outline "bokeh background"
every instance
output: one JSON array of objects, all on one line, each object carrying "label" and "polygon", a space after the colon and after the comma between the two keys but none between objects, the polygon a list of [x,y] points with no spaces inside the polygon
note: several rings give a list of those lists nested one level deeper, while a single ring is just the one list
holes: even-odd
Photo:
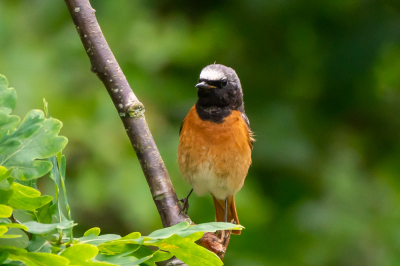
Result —
[{"label": "bokeh background", "polygon": [[[195,84],[202,67],[215,62],[228,65],[237,71],[243,86],[246,111],[257,139],[253,152],[253,163],[243,189],[237,194],[237,207],[241,223],[247,228],[240,236],[233,236],[225,260],[226,265],[311,265],[380,265],[400,265],[400,6],[397,1],[365,0],[268,0],[198,1],[136,0],[100,1],[91,1],[104,34],[137,96],[146,105],[146,117],[179,197],[185,197],[190,188],[181,178],[176,160],[180,123],[196,100]],[[45,0],[0,0],[0,73],[5,75],[18,94],[17,115],[24,116],[27,111],[34,108],[42,109],[42,98],[48,100],[51,115],[65,123],[61,133],[69,139],[65,152],[67,159],[67,187],[77,234],[95,226],[101,227],[104,233],[126,234],[135,230],[147,234],[162,226],[145,180],[116,111],[102,84],[90,71],[90,64],[63,1]],[[192,196],[189,214],[196,223],[214,221],[212,198]],[[46,181],[41,186],[47,190]]]}]

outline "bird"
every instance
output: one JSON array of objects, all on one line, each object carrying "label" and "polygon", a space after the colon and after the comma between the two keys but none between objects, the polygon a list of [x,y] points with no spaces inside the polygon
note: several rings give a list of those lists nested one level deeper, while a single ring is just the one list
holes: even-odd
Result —
[{"label": "bird", "polygon": [[[183,204],[183,210],[187,213],[189,196],[194,191],[199,197],[211,192],[214,202],[216,222],[230,222],[239,224],[234,197],[243,185],[252,161],[251,154],[255,139],[250,127],[250,122],[244,111],[243,93],[239,78],[234,69],[221,64],[214,63],[203,68],[196,86],[198,99],[185,118],[180,128],[178,152],[178,164],[184,180],[191,185],[192,189],[187,197],[181,200]],[[232,230],[233,234],[239,235],[241,230]]]}]

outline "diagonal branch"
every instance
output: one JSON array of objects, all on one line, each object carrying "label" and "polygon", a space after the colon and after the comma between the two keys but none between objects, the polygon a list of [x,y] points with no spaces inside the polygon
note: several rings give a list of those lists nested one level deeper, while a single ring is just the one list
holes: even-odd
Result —
[{"label": "diagonal branch", "polygon": [[[91,62],[91,71],[94,72],[103,83],[113,102],[123,123],[128,136],[139,160],[143,172],[150,188],[152,196],[161,218],[164,228],[184,221],[191,222],[190,218],[183,213],[168,173],[154,141],[144,116],[145,107],[137,98],[134,94],[129,84],[105,39],[95,16],[95,11],[91,6],[88,0],[64,0],[67,6],[84,47]],[[213,252],[223,259],[229,240],[229,232],[226,239],[221,239],[221,237],[213,233],[206,233],[199,243]],[[179,262],[170,263],[173,265],[185,265]]]},{"label": "diagonal branch", "polygon": [[159,212],[164,228],[189,219],[184,213],[180,213],[181,208],[179,203],[168,173],[150,132],[144,116],[144,105],[137,99],[106,41],[103,35],[94,13],[95,12],[88,0],[65,0],[66,3],[86,52],[91,62],[91,71],[95,73],[105,86],[118,112],[133,147],[136,153],[152,194],[153,199]]}]

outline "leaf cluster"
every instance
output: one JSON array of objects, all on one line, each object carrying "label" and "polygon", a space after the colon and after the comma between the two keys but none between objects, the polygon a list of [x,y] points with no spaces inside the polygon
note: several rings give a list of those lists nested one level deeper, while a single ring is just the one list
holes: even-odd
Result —
[{"label": "leaf cluster", "polygon": [[[174,226],[155,231],[147,237],[135,232],[122,237],[114,234],[100,235],[100,228],[89,229],[83,237],[75,238],[72,230],[75,224],[72,220],[65,187],[66,159],[62,152],[67,143],[67,138],[58,135],[62,125],[60,121],[49,116],[47,104],[44,100],[44,112],[39,110],[31,110],[21,122],[20,117],[10,114],[16,105],[17,94],[13,88],[8,88],[8,80],[0,74],[0,237],[6,245],[0,245],[0,264],[5,265],[47,266],[57,265],[94,266],[119,265],[123,266],[134,265],[156,265],[155,262],[168,260],[174,256],[190,265],[222,265],[221,260],[213,253],[195,243],[206,232],[221,230],[241,229],[241,227],[227,223],[211,223],[191,226],[186,221]],[[37,180],[47,174],[54,181],[55,197],[44,195],[37,189]]]}]

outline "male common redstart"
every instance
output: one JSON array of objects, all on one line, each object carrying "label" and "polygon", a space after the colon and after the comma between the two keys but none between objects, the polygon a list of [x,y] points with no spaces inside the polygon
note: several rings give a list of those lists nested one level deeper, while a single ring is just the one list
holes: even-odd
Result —
[{"label": "male common redstart", "polygon": [[[189,195],[194,191],[199,197],[209,192],[213,195],[216,217],[216,221],[223,222],[232,222],[239,223],[234,200],[234,196],[242,187],[251,163],[251,152],[254,141],[249,122],[244,110],[243,94],[239,78],[233,69],[219,64],[211,64],[202,69],[197,87],[198,91],[198,101],[190,110],[183,122],[180,132],[180,143],[178,149],[178,163],[183,177],[193,188]],[[184,210],[188,208],[188,197],[184,199]],[[240,234],[241,230],[231,232],[235,234]]]}]

